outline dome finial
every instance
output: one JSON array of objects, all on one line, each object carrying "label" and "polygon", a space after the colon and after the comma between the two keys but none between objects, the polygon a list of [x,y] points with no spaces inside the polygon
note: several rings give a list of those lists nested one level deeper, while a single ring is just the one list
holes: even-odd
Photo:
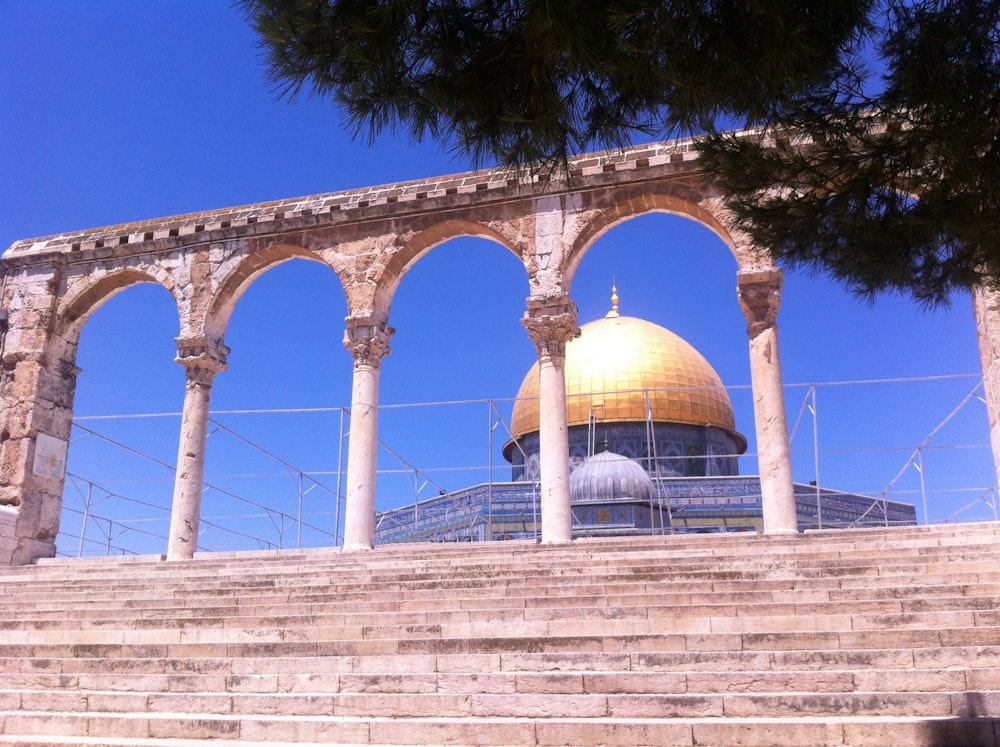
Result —
[{"label": "dome finial", "polygon": [[612,305],[611,311],[607,314],[607,318],[619,317],[619,297],[617,291],[615,279],[613,277],[613,283],[611,299]]}]

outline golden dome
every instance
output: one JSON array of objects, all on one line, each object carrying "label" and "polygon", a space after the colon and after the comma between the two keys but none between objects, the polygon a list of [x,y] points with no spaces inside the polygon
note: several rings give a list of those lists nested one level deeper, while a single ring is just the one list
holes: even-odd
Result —
[{"label": "golden dome", "polygon": [[[615,309],[607,317],[581,325],[581,336],[567,343],[565,367],[568,419],[568,426],[587,425],[592,412],[597,422],[645,422],[647,418],[647,398],[653,421],[719,427],[734,437],[742,452],[746,447],[746,439],[736,432],[731,402],[719,376],[705,358],[688,342],[665,328],[642,319],[618,315]],[[522,381],[513,410],[511,424],[512,440],[539,430],[539,374],[536,362]]]}]

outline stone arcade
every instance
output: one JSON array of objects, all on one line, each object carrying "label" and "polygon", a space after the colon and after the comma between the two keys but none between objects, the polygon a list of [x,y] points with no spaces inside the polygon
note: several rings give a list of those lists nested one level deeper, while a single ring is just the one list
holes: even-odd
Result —
[{"label": "stone arcade", "polygon": [[[3,345],[0,390],[0,564],[24,564],[55,553],[77,368],[75,362],[80,332],[88,317],[115,293],[141,282],[159,283],[174,296],[180,319],[177,359],[187,376],[167,558],[189,559],[196,550],[210,394],[215,375],[226,368],[225,328],[238,299],[257,277],[276,264],[298,257],[322,262],[334,269],[344,288],[349,310],[344,341],[354,359],[344,550],[361,550],[373,547],[379,375],[381,361],[390,351],[389,307],[404,273],[431,248],[458,235],[472,235],[494,240],[522,260],[531,290],[523,323],[539,351],[539,446],[542,542],[570,541],[569,458],[564,371],[565,344],[578,333],[576,308],[569,294],[576,268],[596,238],[615,225],[642,213],[665,212],[691,217],[717,233],[737,258],[737,297],[748,323],[749,349],[765,533],[795,533],[796,516],[776,324],[783,278],[765,251],[730,229],[719,197],[704,184],[691,140],[684,139],[580,156],[570,161],[570,176],[519,176],[497,169],[159,219],[16,242],[0,260]],[[994,452],[998,454],[1000,296],[984,289],[974,298]]]}]

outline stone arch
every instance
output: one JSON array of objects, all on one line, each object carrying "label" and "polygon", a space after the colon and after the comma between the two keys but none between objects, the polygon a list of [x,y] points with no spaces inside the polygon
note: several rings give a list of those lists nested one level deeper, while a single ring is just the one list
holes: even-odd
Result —
[{"label": "stone arch", "polygon": [[387,321],[392,300],[405,274],[424,256],[437,246],[452,239],[467,236],[483,238],[497,243],[515,255],[523,267],[523,260],[519,252],[515,249],[513,240],[502,233],[503,227],[494,228],[472,220],[450,219],[435,224],[423,230],[404,237],[400,241],[401,247],[384,266],[376,289],[373,310],[375,317],[381,321]]},{"label": "stone arch", "polygon": [[[133,286],[145,283],[150,283],[164,287],[170,294],[177,306],[177,301],[171,276],[156,265],[152,268],[124,268],[103,274],[91,281],[89,275],[83,276],[85,282],[82,288],[65,296],[58,308],[55,332],[51,339],[52,343],[75,349],[82,329],[87,320],[102,306],[113,297]],[[178,316],[180,312],[178,304]]]},{"label": "stone arch", "polygon": [[277,243],[248,254],[241,259],[222,280],[213,294],[204,319],[190,321],[193,326],[200,323],[205,335],[215,340],[222,341],[231,316],[240,298],[258,277],[277,265],[296,259],[302,259],[319,263],[331,269],[344,289],[344,279],[321,255],[300,246]]},{"label": "stone arch", "polygon": [[632,218],[651,213],[666,213],[691,219],[706,227],[718,236],[733,254],[738,264],[742,264],[738,238],[724,224],[723,220],[716,214],[718,208],[700,192],[692,188],[670,186],[669,191],[632,194],[614,202],[611,206],[595,214],[574,240],[568,252],[563,273],[564,289],[568,291],[582,259],[599,238],[616,226]]}]

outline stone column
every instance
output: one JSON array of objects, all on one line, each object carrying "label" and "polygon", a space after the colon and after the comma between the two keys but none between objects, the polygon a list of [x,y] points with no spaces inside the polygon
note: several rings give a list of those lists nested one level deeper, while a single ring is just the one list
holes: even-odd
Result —
[{"label": "stone column", "polygon": [[973,291],[973,311],[977,327],[977,333],[983,379],[984,396],[986,402],[991,444],[996,472],[1000,480],[1000,292],[993,288],[979,287]]},{"label": "stone column", "polygon": [[527,298],[528,309],[522,321],[537,348],[539,356],[539,450],[541,493],[542,543],[569,542],[572,538],[572,516],[569,487],[569,454],[565,370],[565,347],[567,342],[580,334],[577,324],[577,308],[567,294]]},{"label": "stone column", "polygon": [[186,383],[168,545],[167,560],[180,560],[192,558],[197,549],[211,391],[215,375],[226,368],[226,359],[229,349],[218,341],[201,338],[178,338],[178,361],[186,370]]},{"label": "stone column", "polygon": [[748,323],[751,375],[762,499],[763,525],[765,534],[792,534],[798,531],[797,518],[779,351],[776,321],[783,284],[783,272],[778,268],[738,272],[738,292],[740,304]]},{"label": "stone column", "polygon": [[377,473],[379,380],[381,361],[390,351],[389,340],[395,330],[368,317],[348,317],[344,345],[351,353],[354,363],[348,454],[344,541],[343,550],[348,551],[371,550],[374,546],[376,486]]}]

